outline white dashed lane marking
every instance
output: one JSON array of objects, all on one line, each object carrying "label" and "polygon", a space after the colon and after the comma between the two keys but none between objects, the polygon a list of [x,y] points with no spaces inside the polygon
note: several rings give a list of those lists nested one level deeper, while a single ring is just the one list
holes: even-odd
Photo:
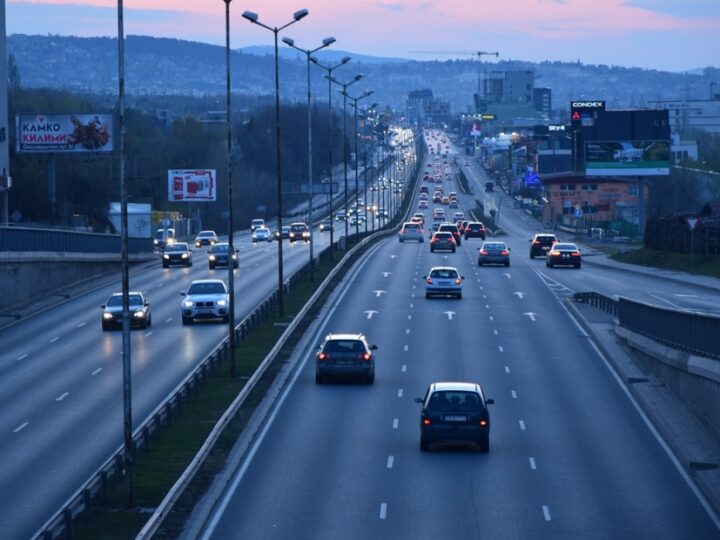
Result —
[{"label": "white dashed lane marking", "polygon": [[543,504],[542,508],[545,520],[545,521],[549,522],[551,521],[551,517],[548,506],[544,505]]},{"label": "white dashed lane marking", "polygon": [[397,395],[398,398],[401,398],[403,395],[403,391],[404,393],[403,389],[399,389]]},{"label": "white dashed lane marking", "polygon": [[93,371],[91,375],[94,376],[101,372],[103,368],[97,368],[97,369]]},{"label": "white dashed lane marking", "polygon": [[382,520],[386,519],[387,513],[387,505],[386,503],[382,503],[380,507],[380,514],[379,516]]},{"label": "white dashed lane marking", "polygon": [[511,393],[511,395],[513,399],[517,399],[517,394],[515,390],[512,390]]},{"label": "white dashed lane marking", "polygon": [[56,401],[63,401],[69,394],[69,392],[65,392],[57,398],[56,397]]},{"label": "white dashed lane marking", "polygon": [[530,466],[532,470],[536,470],[536,465],[535,461],[533,457],[529,457],[529,460]]},{"label": "white dashed lane marking", "polygon": [[50,341],[50,343],[53,343],[59,340],[59,337],[55,336],[57,337],[53,337]]},{"label": "white dashed lane marking", "polygon": [[24,354],[20,356],[16,359],[18,360],[22,360],[28,357],[28,354]]},{"label": "white dashed lane marking", "polygon": [[393,420],[393,429],[397,429],[398,427],[399,421],[400,420],[396,418],[394,419]]},{"label": "white dashed lane marking", "polygon": [[13,430],[13,433],[17,433],[19,432],[29,425],[29,423],[27,422],[25,422]]},{"label": "white dashed lane marking", "polygon": [[509,366],[505,366],[505,371],[506,373],[510,373],[510,369]]},{"label": "white dashed lane marking", "polygon": [[525,424],[523,420],[519,420],[519,425],[521,430],[525,431],[526,429]]},{"label": "white dashed lane marking", "polygon": [[389,468],[389,469],[393,467],[394,459],[395,458],[391,455],[392,456],[388,456],[387,463],[387,468]]},{"label": "white dashed lane marking", "polygon": [[79,324],[78,324],[77,328],[81,328],[85,326],[87,323],[88,322],[83,322]]},{"label": "white dashed lane marking", "polygon": [[406,372],[407,368],[406,364],[405,366],[404,364],[401,368],[402,373],[403,372]]}]

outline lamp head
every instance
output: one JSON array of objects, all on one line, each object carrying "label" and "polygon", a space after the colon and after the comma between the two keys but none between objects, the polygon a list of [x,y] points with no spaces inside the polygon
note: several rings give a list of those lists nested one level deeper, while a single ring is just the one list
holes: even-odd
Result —
[{"label": "lamp head", "polygon": [[342,63],[340,64],[344,64],[350,61],[352,59],[348,56],[346,56],[342,58],[340,62]]},{"label": "lamp head", "polygon": [[303,18],[309,14],[309,11],[306,9],[302,9],[298,11],[296,11],[293,15],[294,21],[298,21]]},{"label": "lamp head", "polygon": [[294,41],[294,40],[288,37],[283,37],[282,39],[283,43],[287,44],[288,46],[293,47],[295,46]]},{"label": "lamp head", "polygon": [[242,17],[248,20],[253,23],[255,23],[259,20],[258,14],[251,11],[245,11],[242,15]]},{"label": "lamp head", "polygon": [[323,47],[326,47],[336,42],[336,39],[333,37],[326,37],[322,42]]},{"label": "lamp head", "polygon": [[362,79],[363,78],[363,74],[358,74],[354,77],[353,81],[358,81]]}]

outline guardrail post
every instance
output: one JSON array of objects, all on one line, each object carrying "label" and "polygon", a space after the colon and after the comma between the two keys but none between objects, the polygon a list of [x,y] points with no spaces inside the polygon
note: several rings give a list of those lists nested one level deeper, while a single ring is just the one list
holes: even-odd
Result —
[{"label": "guardrail post", "polygon": [[172,424],[172,405],[170,400],[169,399],[165,406],[166,412],[166,425],[169,426]]},{"label": "guardrail post", "polygon": [[143,443],[144,449],[147,453],[150,449],[150,431],[148,425],[144,426],[142,430],[143,436]]},{"label": "guardrail post", "polygon": [[68,508],[63,509],[63,516],[65,535],[66,538],[71,539],[72,537],[72,524],[73,520],[72,511]]},{"label": "guardrail post", "polygon": [[84,506],[86,511],[90,509],[92,502],[92,498],[90,490],[88,488],[84,488],[82,493],[83,501]]},{"label": "guardrail post", "polygon": [[102,504],[105,505],[107,502],[109,494],[109,482],[108,475],[107,471],[102,470],[100,477],[100,499]]}]

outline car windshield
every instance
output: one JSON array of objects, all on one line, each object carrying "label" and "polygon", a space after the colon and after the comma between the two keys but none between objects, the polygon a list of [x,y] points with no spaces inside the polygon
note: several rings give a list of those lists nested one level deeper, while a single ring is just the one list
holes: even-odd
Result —
[{"label": "car windshield", "polygon": [[[108,301],[107,306],[110,307],[115,307],[122,306],[122,295],[112,295]],[[141,297],[138,295],[129,295],[129,304],[131,307],[136,306],[141,306],[143,303]]]},{"label": "car windshield", "polygon": [[330,353],[360,353],[365,352],[365,348],[361,340],[328,340],[324,347],[324,351]]},{"label": "car windshield", "polygon": [[454,269],[436,269],[431,272],[430,276],[433,278],[445,278],[449,279],[458,277],[458,272]]},{"label": "car windshield", "polygon": [[223,284],[218,282],[204,282],[200,283],[192,283],[187,292],[188,295],[221,294],[227,293]]},{"label": "car windshield", "polygon": [[293,232],[301,232],[305,230],[307,226],[303,225],[293,225],[292,224],[291,229]]},{"label": "car windshield", "polygon": [[483,245],[483,249],[496,250],[501,250],[505,249],[505,245],[501,243],[489,243]]},{"label": "car windshield", "polygon": [[213,255],[214,254],[223,253],[227,253],[229,248],[229,244],[216,244],[212,250]]},{"label": "car windshield", "polygon": [[435,391],[432,395],[429,401],[428,408],[432,410],[441,411],[459,411],[476,412],[481,410],[479,395],[473,392],[457,391]]},{"label": "car windshield", "polygon": [[216,234],[214,232],[210,231],[201,231],[198,235],[198,237],[212,237]]},{"label": "car windshield", "polygon": [[557,250],[576,251],[577,247],[573,244],[565,243],[556,243],[553,247],[553,249]]},{"label": "car windshield", "polygon": [[187,244],[183,243],[175,243],[177,244],[172,244],[166,247],[165,251],[168,252],[183,252],[187,250]]}]

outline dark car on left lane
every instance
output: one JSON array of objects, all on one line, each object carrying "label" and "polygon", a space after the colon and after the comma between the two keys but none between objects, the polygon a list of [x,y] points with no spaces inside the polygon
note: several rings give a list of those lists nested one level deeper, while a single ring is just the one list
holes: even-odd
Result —
[{"label": "dark car on left lane", "polygon": [[192,267],[192,251],[186,242],[178,242],[166,246],[162,258],[162,263],[163,269],[173,265],[182,265],[188,267]]},{"label": "dark car on left lane", "polygon": [[[134,291],[128,293],[129,304],[130,328],[148,328],[152,323],[150,305],[149,301],[145,297],[142,292]],[[103,332],[114,328],[122,329],[122,313],[123,309],[122,300],[122,293],[113,293],[106,304],[101,306],[103,310],[101,317],[101,323]]]}]

